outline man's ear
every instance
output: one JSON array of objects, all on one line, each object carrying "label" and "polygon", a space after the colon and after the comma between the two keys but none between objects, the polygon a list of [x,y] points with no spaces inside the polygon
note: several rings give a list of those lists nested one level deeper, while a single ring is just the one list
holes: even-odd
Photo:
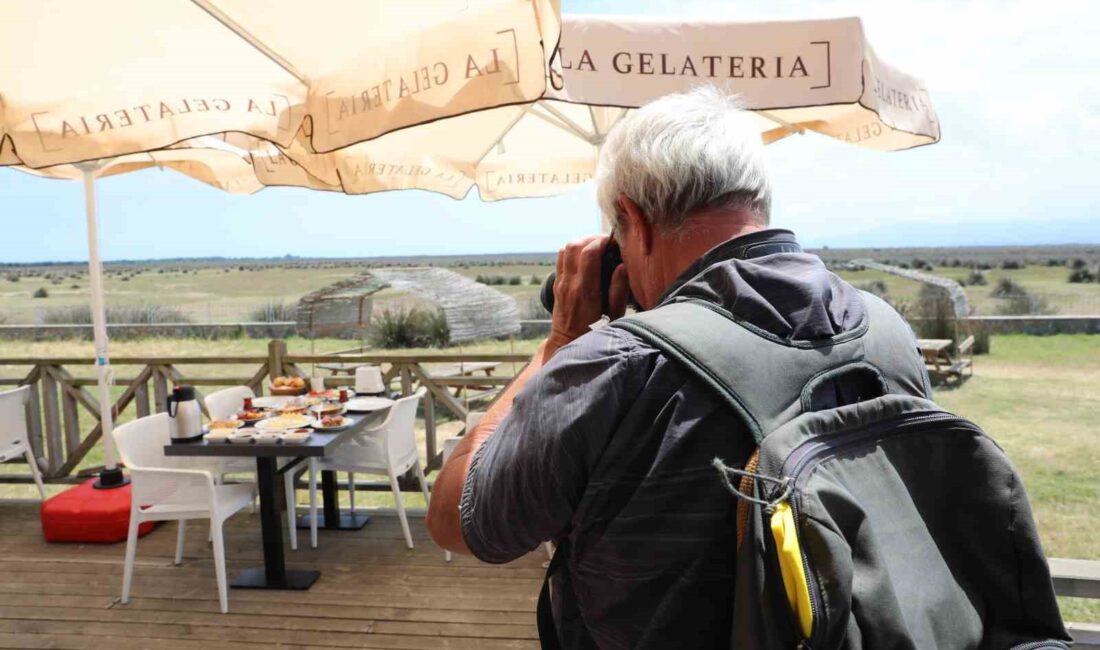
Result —
[{"label": "man's ear", "polygon": [[643,254],[648,256],[653,252],[654,238],[653,227],[637,205],[628,197],[624,195],[619,195],[617,202],[622,218],[626,223],[626,229],[633,233],[641,245]]}]

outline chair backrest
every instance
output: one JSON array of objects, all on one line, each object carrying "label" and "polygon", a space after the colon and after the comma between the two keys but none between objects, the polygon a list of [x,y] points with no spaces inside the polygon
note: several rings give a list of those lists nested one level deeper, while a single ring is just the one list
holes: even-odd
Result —
[{"label": "chair backrest", "polygon": [[30,394],[30,386],[24,386],[16,389],[0,393],[0,460],[5,460],[22,455],[29,444],[27,428],[26,407]]},{"label": "chair backrest", "polygon": [[221,419],[228,419],[242,408],[244,399],[255,397],[253,390],[247,386],[236,386],[211,393],[204,398],[208,414],[212,420]]},{"label": "chair backrest", "polygon": [[397,465],[403,465],[410,462],[417,457],[418,451],[415,432],[415,423],[417,408],[420,400],[426,392],[427,388],[421,387],[412,395],[397,400],[391,408],[384,423],[374,430],[381,433],[383,446],[391,463]]},{"label": "chair backrest", "polygon": [[355,373],[355,393],[375,394],[384,393],[386,389],[380,368],[374,365],[367,365],[356,368]]},{"label": "chair backrest", "polygon": [[120,457],[125,465],[130,468],[160,468],[173,467],[178,465],[163,455],[163,447],[170,442],[170,419],[167,413],[160,413],[136,419],[113,429],[113,435]]}]

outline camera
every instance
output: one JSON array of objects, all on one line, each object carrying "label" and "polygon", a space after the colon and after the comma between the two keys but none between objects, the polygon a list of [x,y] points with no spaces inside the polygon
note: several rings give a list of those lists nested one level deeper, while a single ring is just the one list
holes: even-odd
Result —
[{"label": "camera", "polygon": [[[601,314],[610,314],[610,289],[613,275],[615,270],[622,262],[621,252],[617,243],[613,239],[607,243],[601,257],[600,270]],[[541,302],[547,311],[553,312],[555,299],[554,294],[554,285],[556,278],[556,271],[549,273],[543,284],[540,295]],[[633,304],[633,298],[628,294],[628,303]]]}]

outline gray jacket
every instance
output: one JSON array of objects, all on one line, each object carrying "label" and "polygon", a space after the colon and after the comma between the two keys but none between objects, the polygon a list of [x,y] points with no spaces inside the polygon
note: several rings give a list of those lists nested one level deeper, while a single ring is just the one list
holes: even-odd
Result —
[{"label": "gray jacket", "polygon": [[[729,644],[734,578],[735,501],[729,498],[710,463],[717,456],[731,465],[743,465],[754,445],[741,420],[708,389],[657,350],[626,331],[609,327],[590,332],[560,350],[517,396],[512,413],[475,455],[461,498],[464,541],[479,559],[505,563],[530,551],[549,538],[567,544],[569,556],[552,577],[554,617],[563,648],[635,648],[718,647]],[[768,230],[729,240],[708,252],[670,287],[662,302],[674,296],[693,296],[718,304],[738,317],[774,334],[794,340],[821,340],[852,329],[861,319],[863,307],[857,291],[828,271],[818,257],[802,252],[790,231]]]}]

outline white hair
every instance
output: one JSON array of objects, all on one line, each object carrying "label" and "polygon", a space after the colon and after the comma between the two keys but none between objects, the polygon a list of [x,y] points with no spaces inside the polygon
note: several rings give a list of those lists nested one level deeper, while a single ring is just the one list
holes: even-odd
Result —
[{"label": "white hair", "polygon": [[767,225],[770,216],[771,184],[760,134],[737,98],[712,85],[702,85],[687,92],[662,96],[631,113],[612,128],[603,145],[597,168],[598,206],[617,225],[621,216],[617,203],[619,195],[627,196],[658,229],[673,234],[691,225],[685,223],[692,214],[704,211],[740,208],[747,210],[761,223]]}]

